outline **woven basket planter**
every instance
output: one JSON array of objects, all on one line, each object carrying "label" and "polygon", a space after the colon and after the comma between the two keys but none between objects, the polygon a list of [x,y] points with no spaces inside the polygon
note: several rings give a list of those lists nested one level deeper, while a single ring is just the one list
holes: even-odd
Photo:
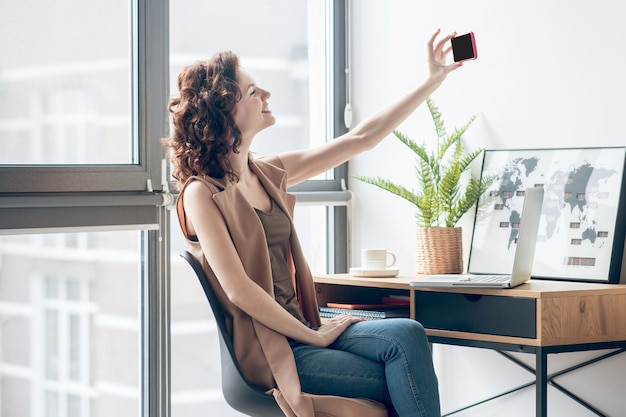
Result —
[{"label": "woven basket planter", "polygon": [[417,228],[417,274],[440,274],[463,273],[462,231],[461,227],[437,227],[433,228]]}]

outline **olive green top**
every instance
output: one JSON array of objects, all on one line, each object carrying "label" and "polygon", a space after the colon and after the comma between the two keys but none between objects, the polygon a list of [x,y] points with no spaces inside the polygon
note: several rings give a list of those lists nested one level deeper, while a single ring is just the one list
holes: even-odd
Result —
[{"label": "olive green top", "polygon": [[288,267],[288,249],[289,239],[291,235],[291,228],[289,219],[279,206],[272,200],[271,211],[268,213],[255,208],[264,229],[269,250],[270,260],[273,282],[274,294],[276,301],[295,317],[302,322],[307,324],[299,305],[294,287]]}]

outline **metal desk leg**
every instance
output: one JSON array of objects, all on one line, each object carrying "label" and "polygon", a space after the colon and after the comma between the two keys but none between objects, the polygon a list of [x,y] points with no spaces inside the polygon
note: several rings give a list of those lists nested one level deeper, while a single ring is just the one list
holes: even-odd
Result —
[{"label": "metal desk leg", "polygon": [[536,393],[536,417],[547,417],[547,385],[548,381],[547,370],[547,354],[542,347],[538,347],[535,353],[536,359],[536,387],[535,385]]}]

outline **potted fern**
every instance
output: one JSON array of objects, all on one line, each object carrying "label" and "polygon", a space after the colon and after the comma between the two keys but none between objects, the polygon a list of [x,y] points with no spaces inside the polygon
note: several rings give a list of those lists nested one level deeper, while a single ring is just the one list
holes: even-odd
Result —
[{"label": "potted fern", "polygon": [[429,152],[424,145],[420,145],[398,130],[393,131],[395,137],[415,153],[416,157],[415,171],[419,186],[418,190],[410,190],[403,186],[382,178],[356,175],[355,178],[378,187],[405,199],[416,206],[417,242],[417,272],[425,274],[446,273],[461,273],[463,269],[462,242],[462,229],[456,225],[463,215],[476,204],[479,199],[494,181],[496,177],[477,178],[470,173],[464,175],[474,160],[483,152],[482,148],[466,153],[461,137],[474,121],[476,117],[472,116],[463,127],[455,129],[451,135],[447,134],[442,115],[433,100],[428,98],[426,102],[433,121],[437,137],[437,149],[433,152]]}]

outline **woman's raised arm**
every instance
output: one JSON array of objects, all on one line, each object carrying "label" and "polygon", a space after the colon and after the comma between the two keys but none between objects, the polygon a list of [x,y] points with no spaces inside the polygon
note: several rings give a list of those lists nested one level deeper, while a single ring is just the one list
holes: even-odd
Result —
[{"label": "woman's raised arm", "polygon": [[438,88],[450,72],[459,67],[461,63],[446,64],[446,58],[451,49],[446,43],[457,34],[453,33],[437,40],[440,30],[436,30],[428,42],[428,55],[429,75],[423,83],[393,103],[381,109],[360,123],[352,130],[334,140],[314,148],[287,152],[280,155],[282,161],[288,173],[288,186],[294,185],[335,167],[362,152],[371,149],[386,137]]}]

